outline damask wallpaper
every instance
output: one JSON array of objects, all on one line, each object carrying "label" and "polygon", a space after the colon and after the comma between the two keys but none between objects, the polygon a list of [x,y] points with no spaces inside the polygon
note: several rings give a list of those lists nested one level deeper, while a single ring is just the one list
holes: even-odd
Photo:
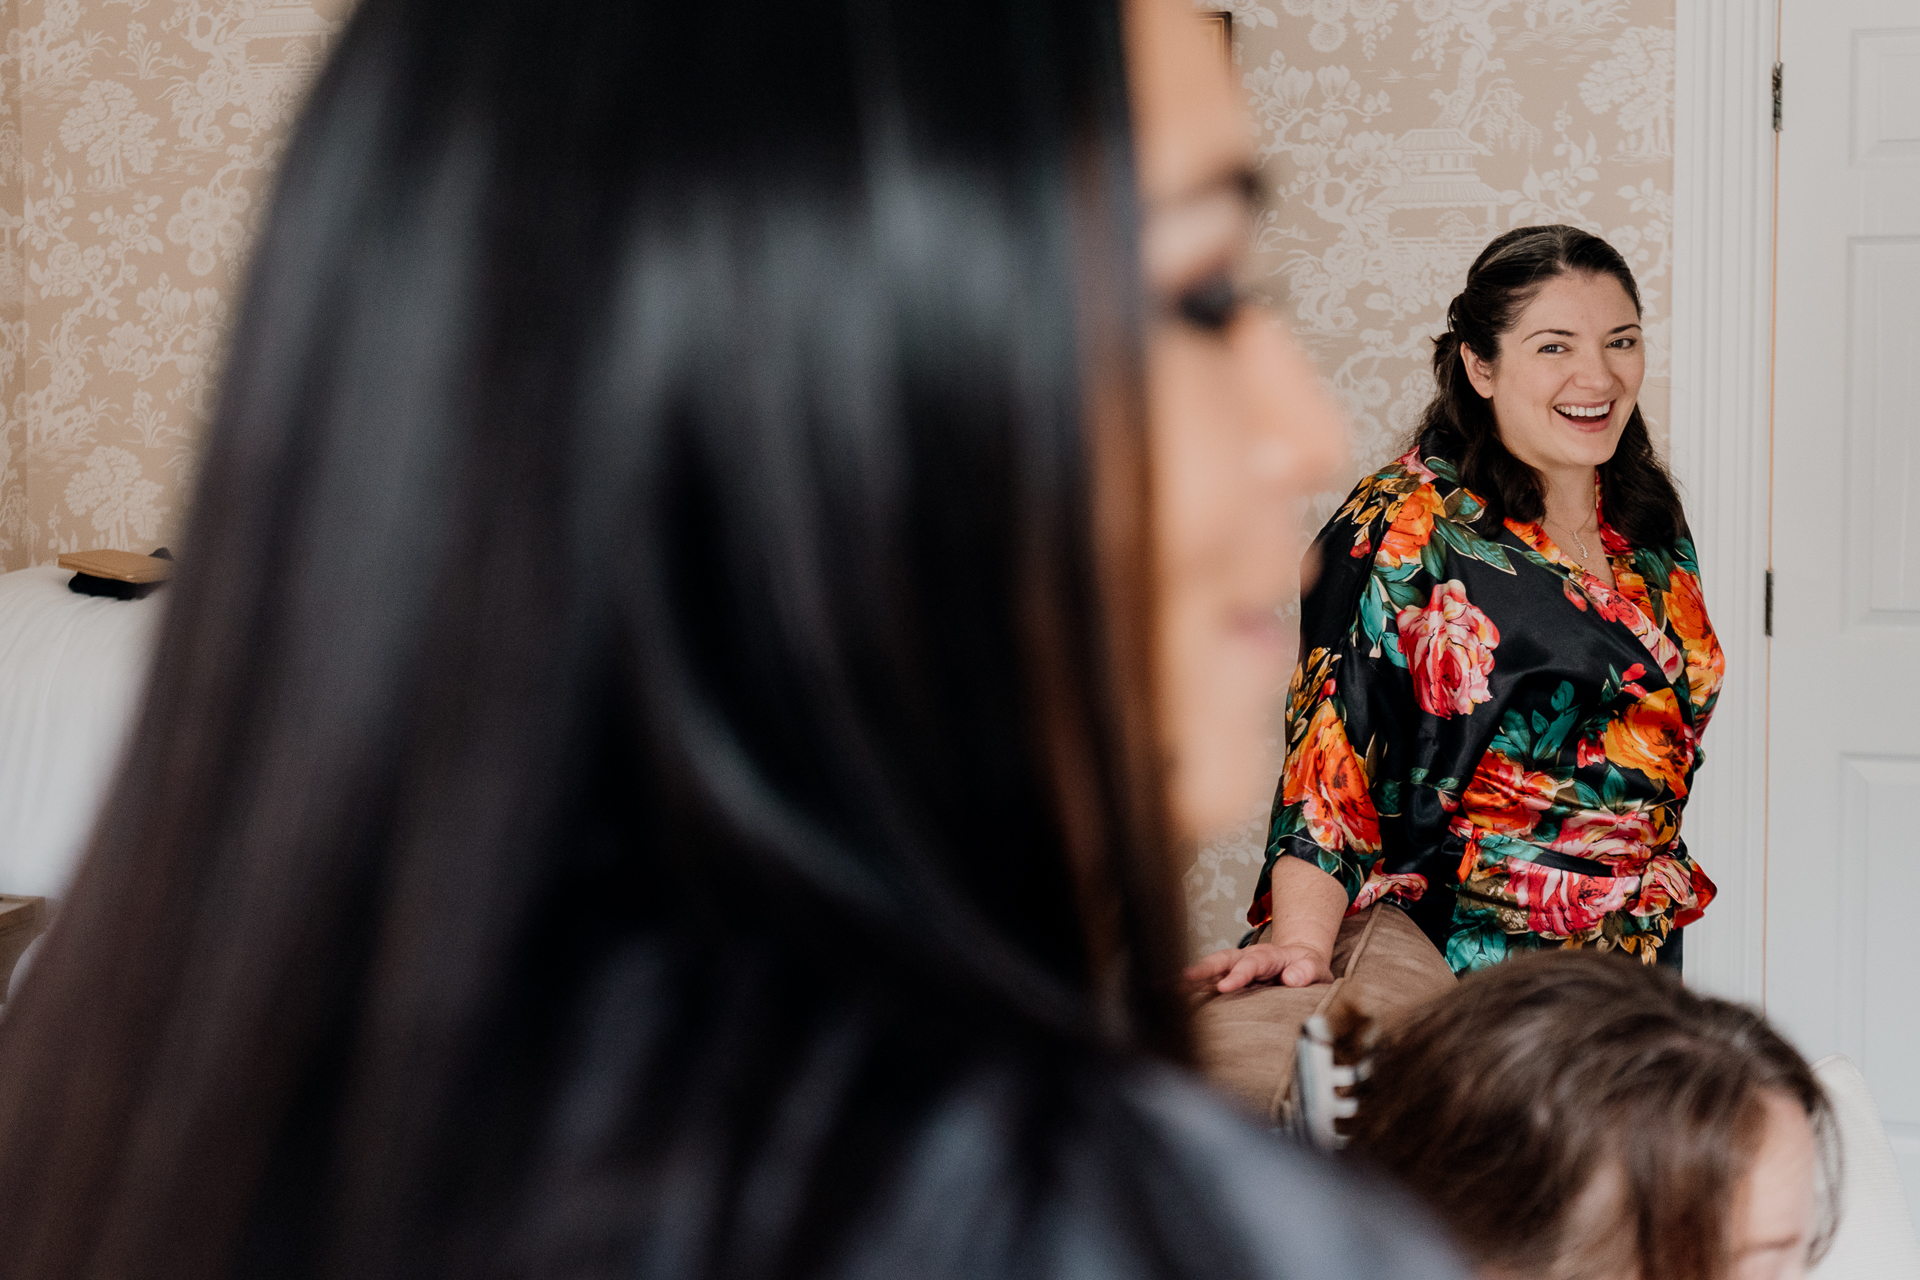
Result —
[{"label": "damask wallpaper", "polygon": [[[1634,267],[1646,308],[1648,376],[1641,403],[1663,453],[1669,397],[1674,0],[1195,0],[1199,10],[1231,9],[1236,67],[1252,103],[1270,204],[1261,225],[1256,268],[1348,410],[1356,477],[1398,453],[1431,393],[1431,344],[1474,256],[1495,234],[1521,224],[1569,223],[1608,237]],[[1203,848],[1185,878],[1196,953],[1237,942],[1265,847],[1265,805],[1233,836]],[[1315,531],[1345,494],[1328,492],[1310,505],[1306,522]]]},{"label": "damask wallpaper", "polygon": [[175,536],[226,323],[235,306],[239,272],[286,125],[350,0],[0,0],[0,300],[0,571],[50,560],[62,551],[101,546],[147,550]]}]

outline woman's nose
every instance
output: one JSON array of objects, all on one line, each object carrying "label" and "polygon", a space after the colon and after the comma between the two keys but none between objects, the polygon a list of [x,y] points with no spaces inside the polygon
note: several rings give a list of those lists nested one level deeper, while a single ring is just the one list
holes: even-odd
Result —
[{"label": "woman's nose", "polygon": [[1612,370],[1608,367],[1604,354],[1596,353],[1579,357],[1574,376],[1574,382],[1576,386],[1598,390],[1610,389],[1615,381]]},{"label": "woman's nose", "polygon": [[1249,317],[1242,332],[1250,386],[1255,394],[1255,419],[1260,436],[1253,461],[1260,478],[1286,486],[1297,497],[1346,483],[1349,466],[1345,417],[1320,375],[1278,317],[1264,313]]}]

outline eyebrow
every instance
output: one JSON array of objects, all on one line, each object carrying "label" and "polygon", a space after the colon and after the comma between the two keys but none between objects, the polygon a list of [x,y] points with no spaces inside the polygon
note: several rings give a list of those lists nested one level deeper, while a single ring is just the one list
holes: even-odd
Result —
[{"label": "eyebrow", "polygon": [[[1557,329],[1542,329],[1528,335],[1521,341],[1529,341],[1534,337],[1546,334],[1558,336],[1577,337],[1578,335],[1572,331]],[[1643,327],[1637,322],[1634,322],[1619,326],[1610,331],[1608,336],[1621,333],[1631,329],[1639,329]]]}]

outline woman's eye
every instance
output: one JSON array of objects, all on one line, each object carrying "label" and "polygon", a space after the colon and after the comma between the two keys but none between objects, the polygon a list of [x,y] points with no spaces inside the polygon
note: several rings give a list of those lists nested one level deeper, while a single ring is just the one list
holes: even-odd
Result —
[{"label": "woman's eye", "polygon": [[1563,344],[1553,343],[1543,345],[1540,349],[1540,353],[1545,354],[1557,354],[1566,350]]},{"label": "woman's eye", "polygon": [[1182,320],[1203,331],[1217,333],[1226,328],[1242,304],[1242,297],[1232,278],[1224,274],[1206,279],[1181,293],[1177,300],[1177,310]]},{"label": "woman's eye", "polygon": [[1637,344],[1637,339],[1630,337],[1623,337],[1614,341],[1611,345],[1616,348],[1624,350],[1631,349]]}]

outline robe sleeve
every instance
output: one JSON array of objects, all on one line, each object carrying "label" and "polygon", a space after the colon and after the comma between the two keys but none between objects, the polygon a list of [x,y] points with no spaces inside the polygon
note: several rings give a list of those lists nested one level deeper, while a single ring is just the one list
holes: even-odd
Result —
[{"label": "robe sleeve", "polygon": [[[1416,901],[1438,869],[1435,855],[1444,832],[1443,785],[1457,792],[1459,779],[1435,777],[1437,762],[1462,748],[1454,714],[1485,700],[1492,663],[1491,623],[1469,603],[1448,570],[1449,544],[1433,532],[1445,504],[1430,484],[1382,500],[1366,491],[1377,478],[1363,484],[1316,540],[1321,572],[1302,600],[1300,661],[1289,693],[1286,720],[1287,755],[1271,813],[1266,858],[1248,921],[1257,928],[1271,918],[1271,869],[1282,855],[1304,859],[1339,880],[1354,911],[1387,894]],[[1420,828],[1410,832],[1404,806],[1410,784],[1419,784]]]}]

